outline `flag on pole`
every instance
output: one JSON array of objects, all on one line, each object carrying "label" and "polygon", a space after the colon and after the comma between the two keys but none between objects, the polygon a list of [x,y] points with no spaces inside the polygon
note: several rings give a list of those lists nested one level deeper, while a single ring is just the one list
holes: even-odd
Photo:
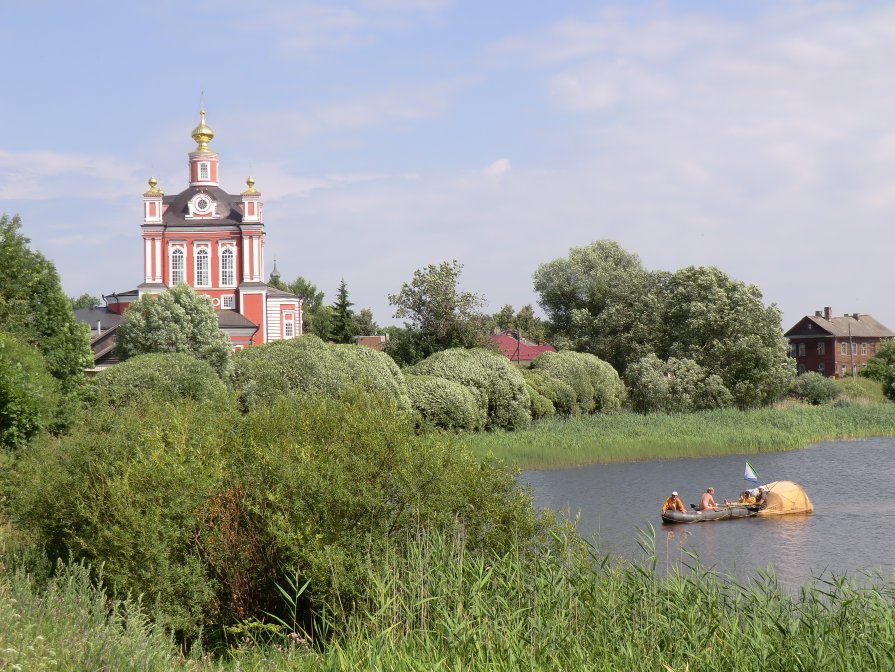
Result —
[{"label": "flag on pole", "polygon": [[744,476],[744,480],[752,481],[757,484],[759,483],[758,477],[753,467],[747,461],[746,463]]}]

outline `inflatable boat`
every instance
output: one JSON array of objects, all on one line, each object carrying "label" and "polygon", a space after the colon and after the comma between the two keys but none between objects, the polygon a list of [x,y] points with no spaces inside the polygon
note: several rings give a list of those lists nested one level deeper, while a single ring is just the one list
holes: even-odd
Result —
[{"label": "inflatable boat", "polygon": [[704,522],[756,516],[758,512],[757,507],[751,506],[733,504],[735,505],[723,505],[714,510],[710,509],[699,511],[682,512],[674,510],[669,510],[661,514],[664,523],[689,523]]}]

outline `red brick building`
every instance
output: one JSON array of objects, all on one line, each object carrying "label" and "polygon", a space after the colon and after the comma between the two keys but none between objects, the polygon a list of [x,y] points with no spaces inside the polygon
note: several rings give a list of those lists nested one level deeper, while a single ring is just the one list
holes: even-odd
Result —
[{"label": "red brick building", "polygon": [[852,313],[834,317],[830,307],[825,307],[823,311],[818,311],[812,316],[806,316],[784,334],[790,340],[790,355],[796,360],[799,373],[814,371],[829,377],[844,377],[856,375],[878,351],[880,344],[895,337],[895,333],[867,314]]}]

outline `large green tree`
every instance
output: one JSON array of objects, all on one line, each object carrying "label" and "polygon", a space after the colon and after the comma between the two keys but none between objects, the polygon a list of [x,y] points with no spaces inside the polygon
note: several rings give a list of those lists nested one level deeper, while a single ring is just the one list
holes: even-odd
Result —
[{"label": "large green tree", "polygon": [[775,305],[765,305],[760,291],[756,286],[733,280],[716,267],[687,267],[665,277],[659,291],[661,337],[655,352],[661,358],[691,359],[711,374],[717,374],[731,393],[737,406],[743,408],[763,405],[775,401],[784,395],[795,371],[793,361],[788,355],[789,347],[781,328],[781,313]]},{"label": "large green tree", "polygon": [[68,297],[73,310],[98,307],[102,301],[97,297],[83,292],[79,297]]},{"label": "large green tree", "polygon": [[55,266],[40,253],[29,249],[29,239],[20,233],[21,221],[19,217],[2,215],[0,219],[0,330],[8,332],[21,341],[37,348],[45,358],[49,372],[60,381],[65,396],[73,395],[83,378],[83,370],[93,365],[88,327],[75,321],[70,301],[63,290]]},{"label": "large green tree", "polygon": [[196,292],[186,284],[179,284],[155,297],[145,296],[130,306],[124,314],[124,319],[118,331],[117,351],[124,358],[151,353],[184,352],[206,361],[222,376],[228,374],[230,363],[231,340],[218,326],[217,316],[210,298]]},{"label": "large green tree", "polygon": [[869,359],[866,366],[860,370],[859,375],[882,383],[886,378],[889,367],[895,365],[895,341],[888,341],[880,345],[877,353]]},{"label": "large green tree", "polygon": [[396,308],[394,317],[405,319],[405,332],[391,340],[387,349],[401,364],[412,364],[436,352],[455,347],[480,347],[487,343],[486,317],[480,312],[486,301],[477,293],[458,290],[459,279],[463,266],[456,259],[416,270],[410,283],[403,283],[399,293],[389,295],[389,301]]},{"label": "large green tree", "polygon": [[15,339],[12,335],[0,332],[0,449],[11,449],[24,447],[40,430],[50,428],[58,417],[59,403],[59,381],[50,375],[43,357],[37,349]]},{"label": "large green tree", "polygon": [[533,307],[528,303],[516,312],[511,304],[506,304],[496,313],[490,319],[491,326],[503,331],[509,330],[516,332],[523,338],[540,343],[546,341],[546,324],[542,319],[535,315]]},{"label": "large green tree", "polygon": [[652,351],[656,328],[656,312],[655,277],[643,268],[638,256],[625,250],[614,241],[601,240],[584,247],[571,248],[568,257],[556,259],[538,267],[534,275],[534,287],[539,296],[539,302],[550,320],[551,336],[557,337],[558,343],[570,349],[591,353],[608,362],[622,374],[628,365]]}]

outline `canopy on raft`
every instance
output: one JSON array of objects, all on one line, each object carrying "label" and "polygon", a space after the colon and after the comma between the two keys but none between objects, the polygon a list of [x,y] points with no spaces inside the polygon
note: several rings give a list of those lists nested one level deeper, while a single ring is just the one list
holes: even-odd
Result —
[{"label": "canopy on raft", "polygon": [[758,512],[758,516],[766,516],[796,513],[811,513],[814,509],[807,495],[801,486],[791,481],[777,481],[766,484],[768,491],[766,495],[768,505]]}]

